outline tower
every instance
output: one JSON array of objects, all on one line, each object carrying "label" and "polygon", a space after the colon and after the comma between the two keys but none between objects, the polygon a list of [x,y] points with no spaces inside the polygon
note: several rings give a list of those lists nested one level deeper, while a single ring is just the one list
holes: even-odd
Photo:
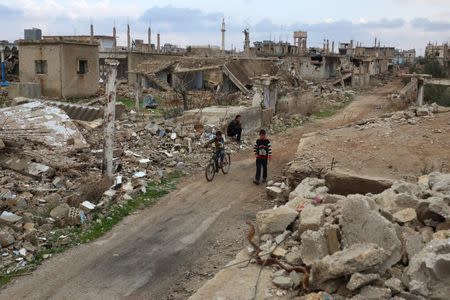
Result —
[{"label": "tower", "polygon": [[152,28],[148,27],[148,52],[151,52],[152,48],[151,50],[151,29]]},{"label": "tower", "polygon": [[130,26],[131,25],[127,24],[127,47],[128,51],[131,51],[131,37]]},{"label": "tower", "polygon": [[243,31],[245,37],[244,42],[244,50],[245,54],[250,54],[250,43],[249,30],[248,28]]},{"label": "tower", "polygon": [[225,21],[223,17],[222,23],[221,34],[222,32],[221,46],[221,50],[224,51],[225,51],[225,31],[226,33],[225,25]]},{"label": "tower", "polygon": [[90,43],[92,44],[94,41],[94,27],[92,23],[91,22],[90,29]]},{"label": "tower", "polygon": [[117,45],[117,39],[116,28],[114,24],[113,29],[113,47],[114,51],[116,51]]},{"label": "tower", "polygon": [[157,36],[157,52],[159,53],[161,49],[160,40],[160,33],[158,33]]}]

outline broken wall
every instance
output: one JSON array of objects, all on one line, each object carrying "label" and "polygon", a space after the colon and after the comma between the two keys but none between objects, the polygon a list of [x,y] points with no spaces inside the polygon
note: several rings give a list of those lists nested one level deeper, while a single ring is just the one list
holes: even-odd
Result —
[{"label": "broken wall", "polygon": [[304,116],[310,116],[314,111],[315,103],[315,99],[314,94],[310,91],[301,91],[297,90],[287,94],[287,95],[280,97],[277,102],[276,111],[276,115],[283,114],[287,115],[290,114],[300,114]]}]

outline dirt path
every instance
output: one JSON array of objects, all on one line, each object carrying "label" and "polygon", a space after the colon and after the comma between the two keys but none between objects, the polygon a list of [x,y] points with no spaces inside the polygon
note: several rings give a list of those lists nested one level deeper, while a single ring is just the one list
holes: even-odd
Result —
[{"label": "dirt path", "polygon": [[[255,212],[273,205],[264,200],[264,188],[253,185],[251,181],[254,171],[254,161],[250,153],[239,153],[233,157],[235,162],[229,175],[220,175],[211,183],[207,183],[201,173],[181,184],[177,190],[163,198],[153,207],[140,211],[124,220],[106,235],[94,242],[74,248],[47,261],[29,276],[16,279],[0,292],[0,299],[185,299],[216,273],[219,268],[232,259],[244,245],[244,221],[254,218]],[[304,133],[337,126],[349,122],[385,112],[385,94],[398,88],[398,82],[376,90],[376,95],[358,96],[352,104],[332,118],[309,124],[272,138],[274,149],[274,160],[269,167],[273,176],[280,175],[287,162],[295,156],[299,137]],[[350,116],[342,121],[344,114]]]}]

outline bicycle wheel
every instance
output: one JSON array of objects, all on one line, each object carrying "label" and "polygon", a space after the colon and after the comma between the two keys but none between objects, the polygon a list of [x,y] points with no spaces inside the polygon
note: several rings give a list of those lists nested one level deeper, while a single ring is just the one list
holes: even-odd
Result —
[{"label": "bicycle wheel", "polygon": [[222,165],[222,170],[223,174],[228,174],[230,170],[231,162],[231,158],[230,154],[226,154],[224,157]]},{"label": "bicycle wheel", "polygon": [[214,178],[216,172],[215,168],[215,164],[214,162],[210,162],[206,167],[205,172],[206,178],[208,182],[211,182]]}]

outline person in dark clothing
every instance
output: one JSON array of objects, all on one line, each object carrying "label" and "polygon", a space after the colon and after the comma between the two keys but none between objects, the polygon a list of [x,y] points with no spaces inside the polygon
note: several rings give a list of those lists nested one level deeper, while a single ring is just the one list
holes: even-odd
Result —
[{"label": "person in dark clothing", "polygon": [[267,170],[268,160],[271,160],[272,156],[272,152],[271,145],[270,141],[267,139],[265,130],[260,130],[260,137],[256,142],[254,146],[254,151],[256,158],[256,174],[255,179],[253,182],[258,185],[260,184],[261,174],[262,170],[263,183],[267,181]]},{"label": "person in dark clothing", "polygon": [[[225,154],[225,141],[223,137],[222,136],[222,132],[217,130],[215,138],[211,139],[205,146],[206,149],[209,145],[214,144],[215,152],[215,160],[216,172],[218,172],[220,168],[221,164],[222,165]],[[220,158],[220,163],[219,161]]]},{"label": "person in dark clothing", "polygon": [[232,138],[235,139],[239,144],[241,140],[242,129],[241,120],[241,116],[239,115],[237,115],[234,120],[230,122],[227,128],[227,135]]}]

